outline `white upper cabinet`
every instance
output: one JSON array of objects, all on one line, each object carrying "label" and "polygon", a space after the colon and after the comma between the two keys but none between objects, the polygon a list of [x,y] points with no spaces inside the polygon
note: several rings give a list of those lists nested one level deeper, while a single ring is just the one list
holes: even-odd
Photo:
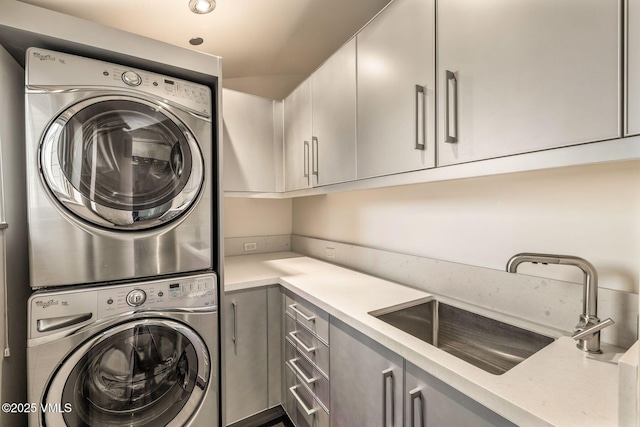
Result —
[{"label": "white upper cabinet", "polygon": [[352,180],[356,178],[356,41],[354,37],[326,61],[311,77],[312,95],[312,125],[313,131],[311,157],[311,173],[313,185],[324,185]]},{"label": "white upper cabinet", "polygon": [[627,60],[626,75],[626,86],[627,90],[626,109],[626,119],[625,136],[640,134],[640,0],[627,0],[626,15],[627,13],[626,44],[626,56]]},{"label": "white upper cabinet", "polygon": [[311,164],[312,123],[311,96],[311,79],[307,79],[284,100],[284,145],[285,191],[289,191],[307,188],[311,186],[311,176],[310,172]]},{"label": "white upper cabinet", "polygon": [[438,3],[438,165],[445,165],[621,137],[620,67],[620,1],[590,0],[446,0]]},{"label": "white upper cabinet", "polygon": [[357,178],[364,178],[427,168],[435,166],[435,6],[433,0],[395,0],[357,35],[357,92],[358,102],[357,125]]},{"label": "white upper cabinet", "polygon": [[276,180],[275,157],[282,142],[274,139],[275,132],[274,109],[275,101],[223,88],[223,101],[224,183],[223,187],[225,191],[248,192],[276,192]]}]

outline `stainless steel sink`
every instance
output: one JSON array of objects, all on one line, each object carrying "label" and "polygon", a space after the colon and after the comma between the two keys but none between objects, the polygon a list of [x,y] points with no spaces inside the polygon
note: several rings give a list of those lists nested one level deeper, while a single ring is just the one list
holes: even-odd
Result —
[{"label": "stainless steel sink", "polygon": [[493,374],[501,375],[555,340],[552,338],[446,304],[433,299],[429,301],[391,311],[384,309],[371,314],[379,319],[482,369]]}]

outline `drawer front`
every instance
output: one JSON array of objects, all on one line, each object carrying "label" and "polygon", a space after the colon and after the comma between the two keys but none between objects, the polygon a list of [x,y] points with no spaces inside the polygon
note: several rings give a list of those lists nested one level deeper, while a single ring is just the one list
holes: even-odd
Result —
[{"label": "drawer front", "polygon": [[292,293],[286,291],[285,298],[285,311],[300,323],[312,331],[326,343],[329,343],[329,317],[327,313],[307,301]]},{"label": "drawer front", "polygon": [[285,407],[289,416],[297,427],[329,427],[329,415],[315,399],[313,395],[294,373],[291,369],[285,367],[285,380],[286,388]]},{"label": "drawer front", "polygon": [[285,346],[286,363],[289,369],[295,372],[299,381],[305,384],[315,396],[326,408],[330,410],[330,383],[323,373],[318,370],[313,363],[300,353],[291,340],[287,339]]},{"label": "drawer front", "polygon": [[328,376],[329,368],[329,347],[312,333],[302,326],[289,316],[285,314],[286,332],[286,338],[290,340],[300,352],[315,364],[318,369]]}]

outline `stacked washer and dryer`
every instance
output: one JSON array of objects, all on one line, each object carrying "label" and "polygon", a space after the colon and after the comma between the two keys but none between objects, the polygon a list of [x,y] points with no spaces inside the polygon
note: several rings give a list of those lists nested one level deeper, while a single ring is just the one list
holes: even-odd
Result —
[{"label": "stacked washer and dryer", "polygon": [[147,71],[33,47],[27,51],[26,78],[27,167],[30,280],[35,292],[28,302],[28,398],[39,409],[30,414],[28,425],[53,427],[74,426],[108,427],[205,426],[218,425],[219,405],[217,278],[213,271],[215,251],[212,236],[217,186],[215,182],[214,112],[210,87]]}]

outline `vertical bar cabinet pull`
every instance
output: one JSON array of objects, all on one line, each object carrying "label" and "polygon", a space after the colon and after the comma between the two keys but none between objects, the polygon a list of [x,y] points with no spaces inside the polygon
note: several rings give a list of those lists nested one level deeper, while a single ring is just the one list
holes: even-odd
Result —
[{"label": "vertical bar cabinet pull", "polygon": [[[457,80],[455,74],[447,69],[446,74],[446,92],[445,99],[446,97],[445,126],[445,142],[450,143],[458,143],[458,121]],[[454,132],[451,132],[452,128]]]},{"label": "vertical bar cabinet pull", "polygon": [[391,381],[390,393],[391,401],[390,409],[391,421],[391,426],[394,427],[395,413],[394,385],[393,368],[388,368],[382,372],[383,387],[382,389],[383,393],[382,400],[383,409],[382,416],[382,427],[386,427],[387,423],[387,385],[389,378]]},{"label": "vertical bar cabinet pull", "polygon": [[[411,422],[410,427],[424,427],[424,419],[423,415],[424,411],[424,402],[420,387],[409,391],[410,403],[410,416]],[[416,401],[419,401],[420,409],[420,420],[418,424],[416,424],[415,419],[416,419],[415,412],[415,405]]]},{"label": "vertical bar cabinet pull", "polygon": [[[415,149],[420,150],[426,150],[426,87],[415,84],[415,109],[416,131]],[[420,113],[422,110],[422,116]]]}]

